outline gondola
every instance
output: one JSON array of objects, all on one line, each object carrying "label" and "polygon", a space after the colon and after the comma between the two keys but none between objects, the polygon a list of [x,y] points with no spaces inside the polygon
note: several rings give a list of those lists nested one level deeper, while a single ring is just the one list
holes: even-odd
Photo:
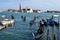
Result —
[{"label": "gondola", "polygon": [[32,33],[33,36],[35,40],[39,40],[43,35],[43,29],[41,28],[39,28],[36,34]]},{"label": "gondola", "polygon": [[56,21],[52,19],[45,19],[47,20],[41,19],[43,20],[39,22],[40,26],[44,27],[42,26],[49,26],[47,25],[51,26],[55,26],[53,25],[58,26],[59,26],[59,23]]},{"label": "gondola", "polygon": [[43,35],[44,34],[39,34],[35,35],[35,33],[32,33],[33,37],[35,40],[39,40]]},{"label": "gondola", "polygon": [[54,26],[59,26],[59,23],[51,19],[46,19],[48,25],[52,26],[56,25]]}]

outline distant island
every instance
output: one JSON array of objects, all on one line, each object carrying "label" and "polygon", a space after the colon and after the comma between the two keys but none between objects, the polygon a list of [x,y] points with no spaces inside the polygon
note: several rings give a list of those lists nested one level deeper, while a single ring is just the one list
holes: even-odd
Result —
[{"label": "distant island", "polygon": [[[27,13],[41,13],[41,10],[37,9],[27,8],[29,7],[23,8],[21,4],[20,3],[19,8],[18,10],[13,9],[9,9],[2,11],[0,9],[0,12],[15,12],[18,13],[16,12]],[[60,13],[60,11],[58,10],[48,10],[44,12],[42,13]]]},{"label": "distant island", "polygon": [[24,13],[22,12],[31,13],[40,13],[42,11],[38,9],[27,8],[29,7],[23,8],[22,7],[20,3],[19,10],[11,9],[6,10],[3,12],[19,12]]},{"label": "distant island", "polygon": [[44,13],[60,13],[60,11],[58,10],[48,10]]}]

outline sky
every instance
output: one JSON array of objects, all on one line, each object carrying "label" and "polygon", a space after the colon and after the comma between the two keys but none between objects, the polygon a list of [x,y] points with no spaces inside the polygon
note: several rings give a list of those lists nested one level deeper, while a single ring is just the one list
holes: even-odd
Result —
[{"label": "sky", "polygon": [[0,0],[0,10],[1,10],[14,9],[18,10],[19,8],[20,3],[24,9],[25,7],[26,9],[26,5],[28,8],[36,9],[39,9],[43,11],[48,10],[60,10],[60,0]]}]

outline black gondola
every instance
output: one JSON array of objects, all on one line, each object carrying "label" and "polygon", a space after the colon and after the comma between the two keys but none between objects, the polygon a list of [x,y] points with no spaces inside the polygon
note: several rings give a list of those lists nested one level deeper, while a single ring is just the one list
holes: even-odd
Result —
[{"label": "black gondola", "polygon": [[40,40],[40,39],[43,35],[43,29],[41,28],[39,28],[37,32],[37,34],[32,33],[32,34],[35,39],[36,40]]},{"label": "black gondola", "polygon": [[46,26],[50,25],[48,26],[55,26],[53,25],[58,26],[59,26],[59,23],[51,19],[46,19],[46,22],[43,18],[42,21],[39,22],[39,24],[41,27]]}]

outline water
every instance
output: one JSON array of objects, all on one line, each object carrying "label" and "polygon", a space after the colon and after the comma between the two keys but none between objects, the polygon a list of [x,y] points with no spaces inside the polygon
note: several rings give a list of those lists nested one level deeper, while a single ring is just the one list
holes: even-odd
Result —
[{"label": "water", "polygon": [[[12,15],[16,18],[14,18],[15,22],[15,25],[9,27],[1,31],[0,32],[0,40],[34,40],[33,35],[32,37],[32,32],[36,33],[38,27],[38,23],[41,19],[42,18],[46,19],[44,18],[50,18],[51,16],[55,14],[55,13],[39,13],[41,14],[37,13],[32,13],[34,14],[30,13],[32,14],[28,13],[29,14],[23,13],[11,13],[7,12],[3,12],[1,13],[0,14],[1,15],[6,15],[7,18],[11,18],[11,14]],[[29,25],[30,19],[31,21],[34,17],[35,16],[39,16],[39,18],[40,19],[36,20],[36,25],[33,25],[30,29]],[[25,22],[22,21],[21,17],[22,15],[27,17],[27,21]],[[48,27],[50,30],[50,37],[51,39],[52,32],[51,28],[52,30],[52,27]],[[54,28],[55,31],[55,34],[58,35],[58,30],[55,26],[55,30]],[[57,14],[60,15],[60,14],[56,13]],[[46,29],[45,28],[45,30],[46,30]]]}]

